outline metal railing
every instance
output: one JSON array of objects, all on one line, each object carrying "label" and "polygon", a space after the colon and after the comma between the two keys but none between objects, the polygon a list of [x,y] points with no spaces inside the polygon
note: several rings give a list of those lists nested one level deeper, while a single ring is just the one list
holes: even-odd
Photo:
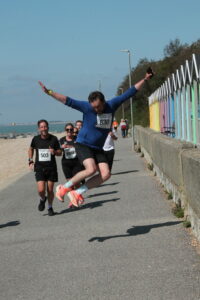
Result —
[{"label": "metal railing", "polygon": [[186,60],[185,64],[180,66],[180,68],[168,78],[166,80],[149,98],[150,122],[150,128],[155,130],[182,140],[188,141],[200,146],[200,56],[193,54],[190,61]]}]

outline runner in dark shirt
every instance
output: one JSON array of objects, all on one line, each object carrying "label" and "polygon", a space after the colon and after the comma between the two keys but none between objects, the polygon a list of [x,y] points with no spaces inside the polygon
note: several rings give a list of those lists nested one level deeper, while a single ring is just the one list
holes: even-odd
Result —
[{"label": "runner in dark shirt", "polygon": [[[38,127],[40,134],[37,136],[33,137],[28,153],[29,159],[29,164],[30,168],[34,170],[37,183],[38,193],[40,197],[40,202],[38,206],[38,211],[43,211],[45,208],[45,203],[48,197],[48,213],[50,216],[55,215],[52,206],[54,195],[53,189],[54,187],[54,183],[58,181],[57,167],[56,163],[55,156],[60,156],[61,154],[60,146],[57,137],[53,135],[49,134],[48,129],[49,129],[47,120],[39,120],[38,123]],[[33,160],[34,151],[36,152],[35,159],[35,163]],[[47,191],[47,196],[45,195]]]},{"label": "runner in dark shirt", "polygon": [[75,141],[73,133],[74,133],[74,128],[73,124],[69,123],[67,123],[65,127],[66,132],[66,136],[62,137],[60,140],[60,144],[62,151],[63,149],[62,163],[62,167],[64,175],[67,180],[71,179],[74,175],[82,170],[83,170],[83,166],[80,163],[77,156],[75,148]]},{"label": "runner in dark shirt", "polygon": [[[79,130],[75,127],[74,127],[72,123],[68,123],[65,125],[66,135],[60,139],[60,144],[62,151],[63,149],[62,165],[62,169],[66,179],[68,181],[75,175],[84,169],[83,165],[79,162],[76,152],[75,146],[76,140],[76,136],[74,136],[74,129]],[[73,206],[70,202],[69,207],[73,207]],[[82,184],[84,183],[83,181]]]}]

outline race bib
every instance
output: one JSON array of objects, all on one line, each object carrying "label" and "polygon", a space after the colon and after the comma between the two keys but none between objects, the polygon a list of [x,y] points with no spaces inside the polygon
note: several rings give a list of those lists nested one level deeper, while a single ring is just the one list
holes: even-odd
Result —
[{"label": "race bib", "polygon": [[97,122],[96,127],[105,129],[109,129],[111,128],[112,118],[112,113],[109,113],[105,114],[98,114],[97,117]]},{"label": "race bib", "polygon": [[39,161],[51,161],[51,153],[49,149],[38,149]]},{"label": "race bib", "polygon": [[64,151],[65,155],[65,159],[72,159],[76,158],[76,152],[74,147],[70,147],[72,148],[65,148]]}]

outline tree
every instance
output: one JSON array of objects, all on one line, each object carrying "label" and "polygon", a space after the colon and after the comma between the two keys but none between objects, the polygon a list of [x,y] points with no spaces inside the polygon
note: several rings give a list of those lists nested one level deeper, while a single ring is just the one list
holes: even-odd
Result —
[{"label": "tree", "polygon": [[[178,38],[171,42],[164,48],[165,58],[157,61],[149,60],[146,58],[140,59],[136,67],[132,69],[131,75],[132,83],[139,81],[145,73],[147,69],[150,65],[156,74],[149,82],[145,84],[142,90],[137,93],[134,97],[133,106],[133,123],[138,125],[147,126],[149,125],[149,113],[148,98],[166,79],[169,76],[176,71],[176,69],[180,68],[180,65],[184,64],[186,59],[190,61],[193,53],[197,55],[195,56],[200,59],[200,39],[190,45],[182,44]],[[123,80],[120,84],[117,91],[117,95],[121,95],[121,87],[125,92],[129,87],[129,78],[127,74]],[[124,104],[125,117],[130,121],[130,101],[126,101]],[[119,121],[122,116],[122,110],[123,109],[119,108],[115,115],[118,121]]]},{"label": "tree", "polygon": [[180,40],[177,37],[175,40],[171,40],[168,45],[165,46],[164,51],[164,56],[167,57],[171,57],[179,55],[181,51],[187,47],[189,46],[186,44],[181,44]]}]

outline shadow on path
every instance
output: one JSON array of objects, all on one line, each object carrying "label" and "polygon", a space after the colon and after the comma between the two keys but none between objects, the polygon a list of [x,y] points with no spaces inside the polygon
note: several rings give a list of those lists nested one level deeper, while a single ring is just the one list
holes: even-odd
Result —
[{"label": "shadow on path", "polygon": [[139,172],[139,170],[131,170],[127,171],[119,172],[115,173],[112,173],[112,177],[114,175],[121,175],[134,172]]},{"label": "shadow on path", "polygon": [[110,236],[94,237],[88,240],[90,242],[92,242],[96,240],[99,242],[103,242],[106,240],[116,238],[127,237],[144,234],[149,233],[151,230],[152,229],[161,227],[177,225],[178,224],[183,222],[181,221],[175,221],[173,222],[169,222],[154,224],[150,225],[138,226],[133,226],[127,230],[127,234],[117,235]]},{"label": "shadow on path", "polygon": [[94,188],[98,188],[106,186],[113,186],[118,184],[121,182],[113,182],[115,183],[111,183],[101,184],[102,185],[96,187]]},{"label": "shadow on path", "polygon": [[56,215],[58,215],[66,213],[74,212],[80,210],[78,211],[85,209],[91,209],[103,206],[103,204],[110,202],[115,202],[121,199],[119,198],[115,198],[108,200],[104,200],[100,201],[92,202],[85,204],[78,208],[74,207],[75,208],[68,208],[59,212],[60,213],[56,213]]},{"label": "shadow on path", "polygon": [[95,197],[100,196],[108,195],[117,193],[119,191],[112,191],[110,192],[98,193],[87,196],[87,198],[91,198]]},{"label": "shadow on path", "polygon": [[8,222],[4,224],[0,224],[0,228],[8,227],[12,226],[16,226],[20,224],[20,222],[18,221],[11,221],[9,222]]}]

